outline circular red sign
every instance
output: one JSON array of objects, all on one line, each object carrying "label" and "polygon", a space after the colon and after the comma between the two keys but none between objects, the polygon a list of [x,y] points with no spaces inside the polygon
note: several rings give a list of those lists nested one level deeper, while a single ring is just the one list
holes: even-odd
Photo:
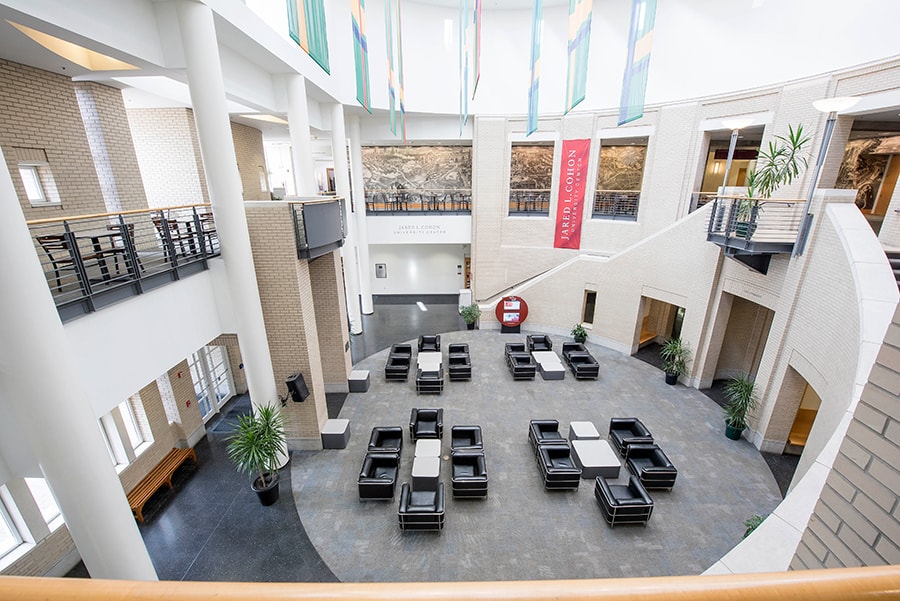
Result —
[{"label": "circular red sign", "polygon": [[515,296],[505,296],[497,304],[495,310],[495,315],[497,319],[502,325],[512,327],[517,326],[524,322],[527,317],[528,311],[527,303],[521,297]]}]

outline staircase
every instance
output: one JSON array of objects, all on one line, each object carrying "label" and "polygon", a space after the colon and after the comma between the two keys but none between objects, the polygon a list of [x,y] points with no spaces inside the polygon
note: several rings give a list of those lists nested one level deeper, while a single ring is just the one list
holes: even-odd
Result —
[{"label": "staircase", "polygon": [[899,287],[900,287],[900,250],[896,250],[890,251],[886,250],[885,253],[888,259]]}]

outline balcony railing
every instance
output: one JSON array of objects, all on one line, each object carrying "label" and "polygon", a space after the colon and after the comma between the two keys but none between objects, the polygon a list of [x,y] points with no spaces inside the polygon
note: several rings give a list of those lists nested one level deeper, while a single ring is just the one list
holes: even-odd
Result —
[{"label": "balcony railing", "polygon": [[602,219],[627,220],[636,221],[640,197],[640,190],[597,190],[595,194],[592,217]]},{"label": "balcony railing", "polygon": [[341,199],[337,197],[332,197],[327,200],[317,200],[291,201],[291,207],[294,225],[298,259],[312,259],[326,254],[343,246],[346,233],[346,217],[344,213]]},{"label": "balcony railing", "polygon": [[551,189],[510,189],[509,196],[509,206],[508,211],[509,215],[537,215],[544,216],[549,215],[550,199]]},{"label": "balcony railing", "polygon": [[416,213],[471,214],[471,190],[465,189],[372,189],[366,191],[366,211],[367,215],[380,214],[401,214]]},{"label": "balcony railing", "polygon": [[769,254],[792,251],[803,215],[804,200],[766,200],[753,198],[729,196],[719,196],[714,199],[708,227],[708,239],[725,247],[727,251],[742,253],[765,253]]},{"label": "balcony railing", "polygon": [[693,192],[691,198],[690,213],[713,201],[718,197],[716,192]]},{"label": "balcony railing", "polygon": [[142,210],[27,221],[35,247],[62,321],[90,312],[117,301],[206,269],[208,258],[219,254],[219,241],[209,205],[188,205],[149,210]]}]

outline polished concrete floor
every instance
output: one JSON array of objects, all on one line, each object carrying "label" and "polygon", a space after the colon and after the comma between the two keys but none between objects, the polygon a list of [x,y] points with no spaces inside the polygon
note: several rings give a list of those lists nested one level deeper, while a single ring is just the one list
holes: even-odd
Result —
[{"label": "polished concrete floor", "polygon": [[[148,504],[140,530],[161,579],[326,582],[335,581],[450,580],[586,577],[700,572],[740,539],[743,520],[753,513],[767,514],[781,498],[774,480],[754,448],[745,441],[727,443],[712,423],[720,420],[715,404],[693,389],[660,386],[661,375],[638,360],[592,346],[605,371],[598,382],[575,382],[569,374],[564,382],[513,382],[504,370],[501,338],[525,338],[485,331],[467,332],[456,311],[456,297],[424,299],[427,311],[420,310],[413,299],[380,299],[373,315],[364,316],[364,333],[351,339],[354,364],[371,370],[373,384],[368,394],[328,395],[329,415],[351,418],[352,438],[347,449],[292,454],[291,467],[282,470],[281,499],[272,507],[261,507],[246,482],[226,458],[224,440],[236,415],[250,408],[246,395],[230,401],[223,414],[209,423],[207,436],[197,445],[199,466],[188,463],[177,472],[174,492],[164,489]],[[488,501],[448,501],[447,525],[441,536],[426,533],[402,535],[396,525],[396,502],[359,502],[356,492],[356,478],[370,427],[384,423],[404,425],[411,405],[445,407],[448,426],[461,421],[477,421],[485,428],[491,489]],[[527,418],[559,418],[564,432],[570,419],[591,419],[602,432],[610,414],[639,412],[681,471],[674,491],[654,493],[658,505],[648,527],[606,527],[593,500],[592,483],[585,479],[577,492],[547,493],[541,488],[536,467],[527,448]],[[412,339],[420,332],[442,332],[446,342],[457,338],[471,341],[476,373],[471,383],[448,383],[441,396],[417,397],[410,383],[383,382],[384,349],[394,342]],[[408,479],[412,446],[405,447],[400,479]],[[646,397],[644,406],[631,404],[639,396]],[[82,565],[70,575],[87,575]],[[442,477],[449,490],[449,477],[445,468]]]}]

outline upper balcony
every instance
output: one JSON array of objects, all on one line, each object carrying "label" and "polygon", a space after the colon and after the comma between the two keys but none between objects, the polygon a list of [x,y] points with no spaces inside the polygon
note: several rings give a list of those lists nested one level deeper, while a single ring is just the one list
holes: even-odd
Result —
[{"label": "upper balcony", "polygon": [[417,213],[446,214],[471,214],[471,189],[429,189],[394,188],[390,189],[370,189],[365,191],[366,215],[400,215]]},{"label": "upper balcony", "polygon": [[761,273],[766,274],[772,254],[792,253],[803,217],[804,201],[799,199],[778,200],[762,199],[733,196],[718,196],[714,199],[708,227],[708,240],[722,247],[727,257],[731,256]]}]

